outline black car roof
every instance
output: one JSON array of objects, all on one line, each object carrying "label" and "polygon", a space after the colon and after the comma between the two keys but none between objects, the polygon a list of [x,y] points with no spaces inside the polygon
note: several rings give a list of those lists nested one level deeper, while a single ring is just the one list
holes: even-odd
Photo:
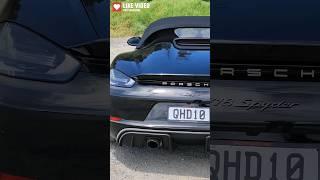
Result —
[{"label": "black car roof", "polygon": [[145,41],[153,34],[157,32],[162,30],[169,29],[185,27],[208,28],[210,28],[210,17],[208,16],[176,16],[178,17],[173,17],[165,18],[158,20],[150,24],[146,30],[145,30],[141,40],[137,48],[139,48],[143,46]]}]

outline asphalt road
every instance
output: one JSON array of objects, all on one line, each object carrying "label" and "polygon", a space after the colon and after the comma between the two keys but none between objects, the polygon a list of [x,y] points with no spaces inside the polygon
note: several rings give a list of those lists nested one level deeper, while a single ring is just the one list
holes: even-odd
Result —
[{"label": "asphalt road", "polygon": [[[110,172],[111,180],[133,179],[142,180],[146,179],[185,180],[198,180],[209,179],[209,155],[205,150],[204,146],[177,146],[172,153],[165,150],[157,149],[141,148],[121,147],[112,142],[110,144]],[[118,53],[132,51],[135,47],[128,46],[126,42],[128,38],[111,38],[111,52],[110,56],[112,61]]]}]

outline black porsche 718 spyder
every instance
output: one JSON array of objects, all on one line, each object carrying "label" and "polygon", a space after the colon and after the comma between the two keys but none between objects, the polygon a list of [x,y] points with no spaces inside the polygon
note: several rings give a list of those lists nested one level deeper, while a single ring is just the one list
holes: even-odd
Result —
[{"label": "black porsche 718 spyder", "polygon": [[[101,156],[91,165],[93,154],[98,155],[101,150],[104,155],[107,150],[106,122],[108,103],[106,93],[108,86],[106,82],[106,71],[109,67],[107,47],[108,21],[108,8],[106,0],[1,0],[0,5],[0,179],[23,179],[27,177],[38,179],[73,179],[99,177],[105,178],[106,174],[105,163],[106,155]],[[96,171],[97,166],[103,169]],[[20,176],[21,178],[10,176],[12,175]],[[89,161],[84,158],[90,156]]]},{"label": "black porsche 718 spyder", "polygon": [[125,144],[135,146],[147,146],[153,148],[160,148],[171,149],[173,144],[178,143],[204,143],[208,141],[209,133],[209,121],[210,117],[209,108],[210,95],[209,93],[210,67],[209,63],[210,59],[209,45],[210,33],[210,22],[209,17],[172,17],[159,20],[151,24],[145,31],[142,37],[134,37],[128,40],[128,44],[137,47],[133,52],[124,53],[117,56],[111,65],[110,78],[110,95],[112,107],[110,117],[110,134],[120,145]]},{"label": "black porsche 718 spyder", "polygon": [[260,179],[281,180],[319,180],[320,116],[319,110],[320,106],[320,68],[319,64],[320,54],[319,18],[320,14],[318,9],[320,2],[311,0],[302,2],[297,0],[288,0],[282,1],[270,0],[256,1],[252,0],[230,1],[216,0],[212,19],[214,23],[213,27],[212,62],[212,81],[211,96],[212,100],[211,133],[211,180],[224,180],[231,179],[235,180],[246,179],[256,180]]}]

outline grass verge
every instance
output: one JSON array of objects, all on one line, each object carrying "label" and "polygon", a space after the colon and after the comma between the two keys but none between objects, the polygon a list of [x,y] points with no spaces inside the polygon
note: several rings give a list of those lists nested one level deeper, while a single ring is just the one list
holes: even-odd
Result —
[{"label": "grass verge", "polygon": [[110,1],[113,2],[126,2],[130,3],[139,2],[150,2],[150,9],[143,9],[139,12],[130,12],[126,11],[118,12],[114,12],[110,11],[111,13],[110,27],[111,29],[110,33],[111,37],[124,37],[130,36],[141,35],[147,26],[151,23],[157,20],[165,17],[180,16],[210,16],[210,0],[121,0],[123,1],[115,0]]}]

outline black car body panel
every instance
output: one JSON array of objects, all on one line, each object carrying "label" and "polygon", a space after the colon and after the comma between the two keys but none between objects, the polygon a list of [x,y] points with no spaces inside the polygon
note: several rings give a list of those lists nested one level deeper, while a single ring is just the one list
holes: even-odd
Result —
[{"label": "black car body panel", "polygon": [[[320,56],[317,52],[320,46],[312,44],[289,44],[285,42],[281,43],[222,41],[213,41],[216,51],[213,55],[212,72],[214,87],[212,91],[214,95],[212,101],[214,117],[214,121],[252,122],[255,123],[278,121],[297,123],[309,123],[311,122],[318,123],[319,114],[316,114],[318,105],[317,101],[318,97],[319,81],[319,65],[317,60]],[[228,74],[228,70],[233,72]],[[226,116],[229,118],[222,118]]]},{"label": "black car body panel", "polygon": [[[160,139],[163,143],[162,147],[171,149],[173,142],[194,143],[205,143],[209,134],[209,122],[176,122],[168,120],[168,108],[172,106],[185,107],[203,107],[208,108],[210,105],[209,79],[210,71],[210,54],[208,48],[183,48],[176,46],[173,39],[177,38],[173,30],[180,27],[209,28],[209,17],[173,17],[159,20],[151,24],[146,30],[139,44],[133,52],[124,53],[117,56],[111,65],[111,69],[118,71],[135,80],[135,84],[129,88],[110,86],[110,92],[112,107],[110,116],[119,117],[123,120],[115,121],[111,119],[110,132],[111,137],[116,139],[120,145],[125,144],[136,146],[143,146],[147,144],[148,138]],[[186,83],[195,83],[188,87]],[[173,24],[168,22],[179,22],[181,19],[180,23]],[[197,84],[202,87],[196,87]],[[169,86],[165,86],[166,82]]]},{"label": "black car body panel", "polygon": [[[305,124],[314,123],[319,124],[319,116],[317,112],[319,94],[318,90],[320,86],[314,82],[285,82],[263,81],[253,81],[231,80],[227,81],[219,80],[215,80],[215,88],[212,92],[217,95],[213,98],[214,119],[218,122],[252,123],[283,122],[297,124],[307,123]],[[228,118],[223,118],[224,116],[228,116]]]},{"label": "black car body panel", "polygon": [[210,4],[214,11],[211,11],[212,38],[216,40],[250,41],[281,43],[286,42],[292,42],[297,44],[314,42],[319,44],[320,38],[319,34],[320,26],[318,22],[320,13],[318,9],[320,2],[316,0],[309,0],[304,3],[298,0],[291,0],[293,1],[286,0],[281,2],[274,0],[267,1],[265,0],[259,2],[252,0],[238,1],[232,0],[228,1],[222,0],[217,0]]},{"label": "black car body panel", "polygon": [[[53,82],[7,76],[0,75],[0,116],[1,146],[7,148],[1,148],[1,161],[6,162],[1,164],[0,172],[4,172],[16,175],[44,179],[75,179],[106,178],[105,169],[100,171],[94,168],[105,167],[105,155],[100,156],[107,150],[107,118],[109,114],[108,86],[106,69],[110,68],[108,61],[109,55],[107,45],[108,44],[106,23],[99,25],[108,13],[107,0],[80,1],[59,0],[47,1],[4,0],[0,2],[0,23],[10,23],[19,26],[59,48],[63,53],[68,54],[79,62],[81,67],[72,78],[64,82]],[[82,157],[85,162],[84,156],[95,154],[100,157],[91,156],[95,162],[77,163]],[[103,163],[99,164],[99,159],[103,159]],[[64,163],[62,168],[57,167]]]},{"label": "black car body panel", "polygon": [[91,22],[94,26],[97,33],[101,38],[106,38],[108,35],[109,20],[108,11],[108,5],[106,1],[102,0],[82,0],[83,3],[90,18]]},{"label": "black car body panel", "polygon": [[[51,178],[58,179],[69,178],[86,179],[90,177],[101,179],[105,178],[104,168],[107,135],[106,135],[108,111],[108,100],[106,96],[101,95],[106,93],[107,86],[105,76],[86,73],[83,72],[78,74],[74,80],[66,84],[59,84],[31,81],[6,77],[0,77],[1,84],[0,89],[2,96],[0,106],[1,112],[0,129],[1,133],[0,142],[1,146],[0,155],[1,162],[0,171],[15,175],[36,178]],[[85,160],[86,164],[82,164]]]},{"label": "black car body panel", "polygon": [[[51,83],[32,81],[0,76],[1,81],[0,90],[3,97],[0,102],[0,105],[23,110],[32,110],[36,112],[50,112],[85,115],[91,115],[106,116],[106,99],[100,99],[102,98],[96,95],[106,91],[105,76],[101,75],[96,75],[84,72],[80,72],[73,80],[68,83]],[[85,83],[86,87],[83,87]]]},{"label": "black car body panel", "polygon": [[[28,27],[34,31],[39,33],[64,47],[71,47],[75,45],[96,40],[102,38],[96,33],[94,25],[92,27],[91,21],[81,0],[74,1],[70,0],[43,1],[39,0],[31,2],[27,0],[13,0],[11,1],[2,1],[0,5],[3,10],[0,13],[0,21],[13,21],[24,26]],[[102,37],[106,39],[106,34],[101,33]],[[57,14],[57,9],[60,12]]]},{"label": "black car body panel", "polygon": [[[212,56],[211,72],[213,78],[211,81],[213,87],[211,90],[211,128],[212,144],[219,139],[229,140],[285,142],[299,143],[303,142],[318,143],[319,131],[319,115],[318,110],[319,104],[317,100],[319,97],[319,77],[318,70],[319,68],[317,60],[320,56],[315,51],[320,47],[315,44],[291,43],[286,42],[278,43],[256,41],[252,42],[217,40],[212,45],[216,52]],[[222,72],[224,67],[226,71]]]},{"label": "black car body panel", "polygon": [[[317,122],[317,115],[316,111],[317,103],[319,75],[319,53],[320,37],[318,32],[320,27],[317,21],[319,14],[315,7],[320,4],[318,1],[312,0],[305,3],[301,3],[295,0],[290,2],[290,6],[287,6],[287,2],[265,1],[256,2],[249,0],[240,2],[234,1],[224,1],[218,0],[214,3],[215,9],[212,13],[213,18],[211,19],[213,24],[212,37],[211,72],[214,88],[212,88],[213,97],[213,121],[231,121],[242,122],[246,121],[255,122],[273,121],[296,122]],[[262,110],[259,108],[245,108],[250,103],[274,103],[275,107]],[[234,101],[229,107],[223,107],[216,102],[222,99]],[[221,68],[226,68],[233,71],[234,75],[226,74],[222,75]],[[224,113],[226,118],[222,118],[218,115]],[[314,75],[305,75],[306,72],[314,73]],[[255,70],[259,72],[255,75]],[[239,118],[234,118],[236,114]],[[273,7],[276,2],[277,6]],[[248,100],[245,105],[245,100]]]},{"label": "black car body panel", "polygon": [[155,75],[159,74],[164,75],[173,75],[196,76],[208,76],[204,78],[209,78],[208,75],[210,74],[209,59],[209,54],[207,50],[180,50],[175,47],[170,43],[165,42],[163,43],[159,43],[142,49],[138,49],[131,53],[127,53],[117,56],[112,67],[126,74],[131,77],[136,77],[140,75]]},{"label": "black car body panel", "polygon": [[[165,111],[167,106],[169,106],[164,103],[168,103],[172,106],[176,104],[179,106],[183,105],[188,106],[192,106],[209,107],[209,98],[210,100],[209,92],[209,88],[193,88],[169,87],[143,87],[146,85],[137,85],[130,90],[125,90],[118,88],[111,88],[110,93],[111,93],[112,111],[112,115],[124,118],[124,119],[131,120],[142,121],[155,120],[169,124],[166,118],[166,113]],[[158,107],[162,110],[158,109],[159,113],[158,118],[153,117],[148,119],[148,115],[152,112],[152,108],[157,104],[160,104],[163,103],[163,107]],[[209,125],[208,127],[205,129],[209,129]]]},{"label": "black car body panel", "polygon": [[253,1],[249,0],[241,1],[222,1],[218,0],[214,2],[215,9],[212,13],[213,28],[212,33],[211,50],[211,104],[211,143],[210,150],[214,153],[216,142],[221,141],[233,141],[234,145],[245,146],[241,143],[248,142],[249,146],[260,146],[259,143],[267,143],[272,147],[277,147],[275,143],[293,143],[302,145],[306,143],[319,147],[319,101],[319,50],[319,25],[318,21],[319,13],[315,8],[320,2],[312,0],[304,3],[297,1]]}]

